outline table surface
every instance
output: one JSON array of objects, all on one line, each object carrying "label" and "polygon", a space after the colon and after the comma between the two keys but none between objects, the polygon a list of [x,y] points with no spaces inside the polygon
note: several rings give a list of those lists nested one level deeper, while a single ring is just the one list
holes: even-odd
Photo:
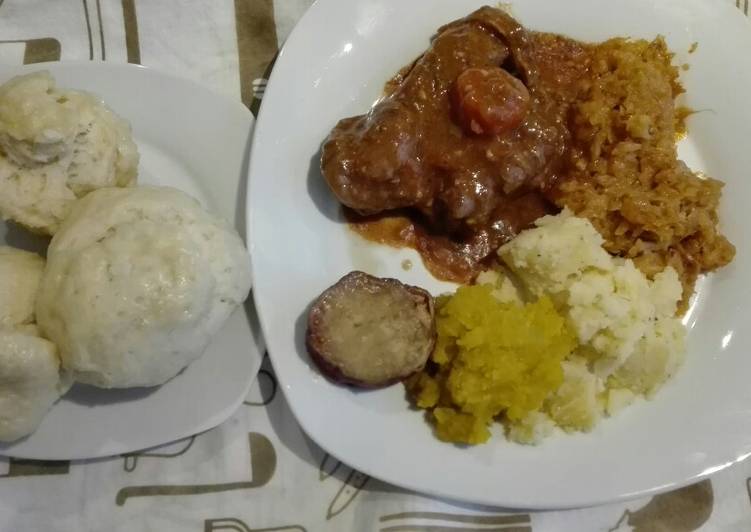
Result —
[{"label": "table surface", "polygon": [[[162,447],[113,459],[79,462],[34,462],[0,458],[0,532],[105,530],[112,531],[285,531],[476,532],[615,531],[670,532],[751,530],[751,460],[741,463],[695,485],[650,498],[580,510],[532,513],[454,504],[416,494],[377,481],[328,456],[301,432],[279,390],[267,359],[244,405],[224,424],[208,432]],[[216,91],[240,99],[256,114],[274,57],[285,37],[312,1],[308,0],[184,0],[165,2],[142,0],[0,0],[0,62],[13,64],[86,59],[139,63],[198,81]],[[745,14],[750,0],[713,0],[733,3]]]}]

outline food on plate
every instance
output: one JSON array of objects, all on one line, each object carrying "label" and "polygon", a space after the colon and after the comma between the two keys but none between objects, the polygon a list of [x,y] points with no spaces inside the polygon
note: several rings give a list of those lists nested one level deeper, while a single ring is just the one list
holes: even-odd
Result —
[{"label": "food on plate", "polygon": [[494,418],[502,414],[511,421],[524,419],[529,413],[539,410],[548,396],[560,386],[563,380],[561,362],[575,348],[575,334],[547,297],[525,305],[514,301],[501,301],[490,285],[462,286],[452,295],[439,297],[436,303],[437,344],[425,369],[406,382],[407,390],[419,408],[430,409],[430,417],[435,425],[437,435],[441,440],[470,444],[482,443],[490,437],[488,426]]},{"label": "food on plate", "polygon": [[498,250],[513,279],[498,272],[485,272],[474,286],[461,286],[455,294],[438,298],[436,314],[438,341],[427,368],[406,382],[407,390],[418,407],[428,409],[439,439],[461,443],[481,443],[489,439],[488,427],[493,419],[501,416],[509,438],[522,443],[538,443],[557,426],[567,431],[590,431],[602,416],[615,414],[639,396],[651,397],[678,368],[683,359],[685,330],[674,312],[682,294],[677,272],[669,267],[650,280],[628,259],[614,258],[603,249],[603,239],[589,221],[565,211],[557,215],[544,217]]},{"label": "food on plate", "polygon": [[577,215],[590,219],[605,240],[605,247],[610,253],[632,258],[639,269],[651,277],[670,266],[677,271],[683,286],[682,308],[685,309],[698,275],[728,264],[733,258],[735,249],[718,230],[718,208],[723,182],[693,172],[677,158],[675,139],[681,115],[676,110],[672,100],[683,91],[678,79],[679,69],[671,64],[671,55],[662,39],[651,42],[615,39],[593,47],[591,72],[582,83],[583,90],[572,110],[572,132],[574,140],[569,173],[552,195],[557,205],[570,207]]},{"label": "food on plate", "polygon": [[632,259],[637,268],[652,277],[672,265],[684,286],[680,309],[684,311],[698,274],[724,266],[733,258],[734,248],[718,230],[718,206],[722,183],[691,171],[677,156],[675,143],[686,115],[685,109],[676,109],[675,98],[684,91],[663,38],[648,41],[617,38],[598,44],[583,43],[566,37],[527,30],[501,9],[484,7],[439,29],[427,51],[388,82],[383,98],[364,115],[342,119],[331,132],[322,148],[321,169],[328,186],[342,204],[354,230],[374,241],[417,248],[429,270],[438,278],[468,283],[494,263],[496,250],[540,217],[568,206],[575,214],[590,219],[603,236],[607,252]]},{"label": "food on plate", "polygon": [[578,344],[565,368],[564,384],[548,402],[548,415],[565,430],[590,430],[604,412],[612,415],[637,396],[651,397],[681,366],[685,349],[685,330],[675,312],[682,295],[681,283],[674,269],[669,266],[650,280],[628,259],[613,257],[604,251],[602,237],[588,220],[573,216],[565,209],[561,214],[538,219],[535,228],[527,230],[499,250],[502,260],[518,277],[528,293],[551,298],[575,330]]},{"label": "food on plate", "polygon": [[[542,217],[533,229],[526,230],[498,251],[504,263],[517,275],[527,290],[536,297],[551,297],[561,311],[568,317],[576,332],[579,344],[576,354],[589,361],[596,376],[603,379],[611,377],[635,392],[649,394],[673,374],[682,359],[685,330],[675,314],[677,304],[681,297],[681,287],[676,271],[670,266],[650,280],[638,270],[630,259],[614,258],[603,249],[603,238],[588,220],[573,216],[565,209],[560,215]],[[620,370],[633,356],[638,360],[646,356],[652,360],[648,366],[651,373],[642,375],[635,368],[626,375]]]},{"label": "food on plate", "polygon": [[35,430],[48,410],[70,386],[69,376],[61,370],[57,349],[53,343],[41,337],[34,323],[34,301],[44,267],[44,259],[34,254],[0,245],[0,441],[13,441],[28,435]]},{"label": "food on plate", "polygon": [[139,155],[128,124],[91,93],[58,88],[49,72],[38,72],[11,79],[0,87],[0,216],[39,234],[53,236],[45,258],[0,245],[0,441],[15,441],[34,432],[46,413],[75,381],[110,388],[160,385],[173,377],[200,355],[236,307],[246,299],[250,288],[249,260],[242,240],[230,225],[205,211],[195,199],[173,188],[135,187]]},{"label": "food on plate", "polygon": [[94,190],[104,187],[126,187],[135,184],[139,157],[128,123],[116,115],[95,96],[85,92],[58,88],[49,72],[43,71],[13,78],[0,86],[0,217],[10,219],[37,233],[54,234],[67,214],[73,201]]},{"label": "food on plate", "polygon": [[45,266],[45,260],[37,254],[28,252],[5,246],[0,246],[0,327],[10,327],[29,324],[34,322],[34,306],[40,279]]},{"label": "food on plate", "polygon": [[69,214],[52,240],[36,306],[38,326],[59,348],[64,367],[72,372],[77,381],[107,388],[159,385],[173,377],[200,355],[234,309],[246,299],[250,286],[249,260],[241,238],[227,223],[205,211],[197,201],[183,192],[171,188],[143,186],[130,188],[107,188],[94,191],[72,205]]},{"label": "food on plate", "polygon": [[736,248],[720,233],[718,211],[723,182],[694,172],[678,158],[676,145],[691,111],[675,102],[683,90],[673,58],[662,36],[651,41],[616,38],[600,43],[583,43],[563,36],[527,30],[501,9],[485,7],[438,29],[426,51],[387,82],[383,97],[364,115],[341,119],[323,143],[320,168],[329,188],[343,206],[351,228],[366,238],[386,245],[415,247],[433,276],[463,284],[453,294],[440,296],[436,304],[437,344],[424,368],[404,381],[410,399],[426,413],[439,439],[468,445],[487,441],[493,420],[501,420],[509,440],[535,444],[556,430],[587,431],[640,398],[650,398],[682,365],[686,332],[678,316],[686,311],[698,276],[730,263]]},{"label": "food on plate", "polygon": [[306,344],[309,353],[322,372],[335,381],[368,388],[385,386],[403,379],[422,369],[435,344],[435,329],[433,299],[426,290],[404,284],[394,279],[381,279],[356,270],[346,275],[317,298],[309,311]]},{"label": "food on plate", "polygon": [[60,372],[60,362],[55,345],[40,336],[34,324],[10,328],[0,327],[0,441],[14,441],[30,434],[36,429],[49,409],[68,389],[71,383],[68,375]]}]

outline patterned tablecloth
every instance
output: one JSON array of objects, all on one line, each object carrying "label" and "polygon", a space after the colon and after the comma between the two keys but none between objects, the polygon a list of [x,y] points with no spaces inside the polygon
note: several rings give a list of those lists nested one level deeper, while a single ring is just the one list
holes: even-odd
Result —
[{"label": "patterned tablecloth", "polygon": [[[35,462],[0,458],[0,531],[178,531],[187,530],[251,532],[278,531],[482,532],[609,531],[671,532],[751,530],[751,461],[746,461],[697,484],[669,493],[625,503],[571,511],[530,513],[453,504],[406,491],[374,480],[327,455],[301,432],[278,388],[267,360],[243,406],[221,427],[163,447],[112,459],[78,462]],[[86,59],[140,63],[195,80],[243,101],[256,113],[276,51],[311,0],[0,0],[0,61],[20,64],[54,60]],[[714,0],[734,3],[747,14],[749,0]]]}]

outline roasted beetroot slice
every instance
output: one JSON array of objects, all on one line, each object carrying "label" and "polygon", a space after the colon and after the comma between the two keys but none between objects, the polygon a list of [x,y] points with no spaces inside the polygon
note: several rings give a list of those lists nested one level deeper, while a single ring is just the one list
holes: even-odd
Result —
[{"label": "roasted beetroot slice", "polygon": [[309,354],[324,374],[334,381],[364,388],[383,387],[399,381],[422,369],[434,347],[436,337],[433,299],[428,292],[420,288],[403,284],[395,279],[378,278],[359,271],[355,271],[348,274],[322,293],[314,303],[309,313],[306,343]]}]

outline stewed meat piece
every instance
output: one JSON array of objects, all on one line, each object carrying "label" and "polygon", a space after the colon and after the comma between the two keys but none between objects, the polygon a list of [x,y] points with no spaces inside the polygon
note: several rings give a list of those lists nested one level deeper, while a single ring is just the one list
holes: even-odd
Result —
[{"label": "stewed meat piece", "polygon": [[551,90],[560,80],[539,71],[546,55],[535,52],[535,42],[515,20],[501,10],[486,7],[439,30],[428,50],[387,85],[388,94],[365,115],[344,119],[334,128],[323,146],[321,165],[324,178],[341,203],[364,215],[405,208],[413,209],[436,230],[466,241],[492,241],[490,251],[509,237],[507,228],[522,225],[506,218],[511,203],[521,196],[540,189],[553,180],[561,162],[568,134],[560,105],[551,105]]}]

